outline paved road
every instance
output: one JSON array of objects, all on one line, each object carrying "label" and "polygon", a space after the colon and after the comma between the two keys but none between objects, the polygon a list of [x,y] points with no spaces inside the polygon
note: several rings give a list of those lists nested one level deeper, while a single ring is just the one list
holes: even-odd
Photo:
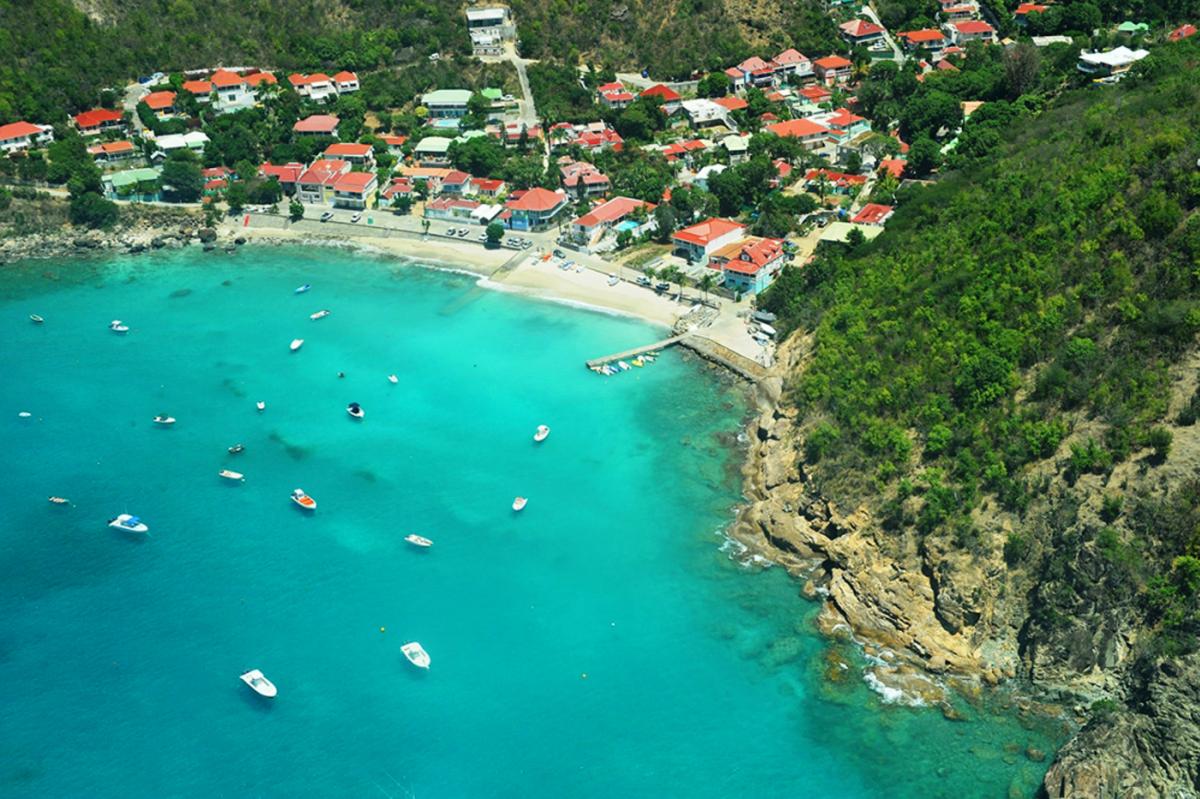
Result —
[{"label": "paved road", "polygon": [[136,111],[136,106],[145,95],[149,93],[147,88],[143,85],[139,83],[134,83],[125,87],[123,95],[122,104],[123,109],[128,112],[135,132],[140,135],[143,130],[143,125]]},{"label": "paved road", "polygon": [[862,6],[862,12],[868,16],[870,20],[884,29],[884,39],[891,48],[893,52],[894,59],[898,65],[903,65],[906,60],[906,55],[880,20],[876,12],[870,4]]},{"label": "paved road", "polygon": [[540,123],[538,117],[531,89],[528,80],[526,69],[528,65],[537,63],[537,59],[523,59],[517,54],[515,44],[511,42],[505,44],[505,56],[480,56],[479,60],[488,63],[494,63],[507,62],[513,65],[517,73],[522,95],[522,99],[518,102],[519,114],[518,121],[530,128]]}]

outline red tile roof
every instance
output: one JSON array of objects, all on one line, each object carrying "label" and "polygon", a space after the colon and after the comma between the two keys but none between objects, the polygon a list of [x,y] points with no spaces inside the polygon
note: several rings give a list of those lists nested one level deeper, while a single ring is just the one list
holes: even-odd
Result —
[{"label": "red tile roof", "polygon": [[463,185],[469,182],[470,178],[469,174],[463,171],[457,170],[452,170],[442,178],[443,186],[448,184],[453,185]]},{"label": "red tile roof", "polygon": [[783,253],[782,240],[766,238],[747,238],[721,248],[712,254],[713,259],[723,262],[720,267],[725,270],[741,274],[753,275],[781,257]]},{"label": "red tile roof", "polygon": [[0,126],[0,141],[5,141],[23,137],[40,135],[42,133],[42,129],[36,125],[23,121],[20,121]]},{"label": "red tile roof", "polygon": [[936,43],[945,41],[945,35],[939,30],[933,28],[901,32],[898,35],[912,45],[920,45]]},{"label": "red tile roof", "polygon": [[230,168],[223,166],[219,166],[217,167],[202,169],[202,176],[208,179],[227,177],[233,174],[233,172]]},{"label": "red tile roof", "polygon": [[817,60],[813,62],[814,67],[824,70],[833,70],[848,69],[853,66],[852,62],[840,56],[832,55]]},{"label": "red tile roof", "polygon": [[1024,16],[1030,13],[1040,13],[1047,10],[1049,6],[1028,2],[1023,2],[1013,11],[1014,15]]},{"label": "red tile roof", "polygon": [[782,137],[789,137],[806,138],[821,135],[828,135],[831,131],[827,127],[807,119],[795,119],[773,124],[767,127],[768,131]]},{"label": "red tile roof", "polygon": [[1197,28],[1194,24],[1187,23],[1172,31],[1168,36],[1168,40],[1173,42],[1185,39],[1197,33]]},{"label": "red tile roof", "polygon": [[669,87],[663,84],[657,84],[641,92],[640,97],[657,97],[661,98],[664,104],[681,101],[681,96]]},{"label": "red tile roof", "polygon": [[375,182],[376,178],[374,174],[369,172],[350,172],[343,175],[337,179],[333,186],[334,190],[338,192],[345,192],[362,194],[368,191]]},{"label": "red tile roof", "polygon": [[548,212],[566,201],[565,195],[539,187],[536,187],[525,192],[517,199],[510,199],[506,205],[511,209],[532,212]]},{"label": "red tile roof", "polygon": [[328,157],[355,157],[364,158],[368,156],[372,153],[372,146],[368,144],[345,142],[338,142],[328,146],[323,154]]},{"label": "red tile roof", "polygon": [[616,81],[603,84],[597,87],[597,92],[602,94],[610,92],[616,92],[623,91],[625,88],[622,82]]},{"label": "red tile roof", "polygon": [[330,134],[336,131],[339,121],[339,117],[332,115],[312,115],[295,123],[293,127],[293,131],[299,133],[317,133]]},{"label": "red tile roof", "polygon": [[396,147],[402,145],[408,141],[408,137],[403,135],[385,135],[379,137],[381,141],[390,147]]},{"label": "red tile roof", "polygon": [[243,78],[236,73],[226,70],[218,70],[210,76],[210,80],[214,87],[218,88],[227,88],[245,83]]},{"label": "red tile roof", "polygon": [[860,38],[880,35],[884,32],[883,28],[869,21],[860,19],[856,19],[848,22],[844,23],[839,26],[842,32],[854,38]]},{"label": "red tile roof", "polygon": [[743,71],[752,73],[756,71],[767,69],[773,69],[775,65],[762,59],[761,57],[755,56],[751,56],[738,65],[738,69]]},{"label": "red tile roof", "polygon": [[143,100],[150,109],[156,111],[162,110],[173,106],[176,98],[176,93],[172,91],[156,91],[146,95]]},{"label": "red tile roof", "polygon": [[732,220],[720,218],[710,218],[704,221],[675,232],[673,238],[689,243],[706,247],[714,240],[735,231],[745,230],[745,226]]},{"label": "red tile roof", "polygon": [[193,80],[183,82],[182,89],[194,95],[206,95],[211,93],[213,89],[213,84],[207,80]]},{"label": "red tile roof", "polygon": [[472,178],[471,183],[480,191],[488,193],[497,193],[505,186],[505,182],[499,179],[485,178]]},{"label": "red tile roof", "polygon": [[825,87],[817,85],[812,85],[800,89],[798,93],[812,102],[817,103],[823,102],[828,100],[832,97],[832,93]]},{"label": "red tile roof", "polygon": [[[132,142],[127,140],[122,140],[94,145],[88,148],[88,152],[93,155],[103,154],[106,155],[112,155],[135,152],[135,148]],[[4,138],[2,134],[0,140]],[[0,129],[1,134],[3,129]]]},{"label": "red tile roof", "polygon": [[357,82],[358,78],[357,74],[351,71],[344,70],[337,73],[333,76],[333,80],[339,83]]},{"label": "red tile roof", "polygon": [[255,87],[262,83],[273,85],[277,83],[277,80],[273,74],[268,72],[259,72],[245,76],[244,81],[251,87]]},{"label": "red tile roof", "polygon": [[835,111],[833,115],[828,118],[827,122],[832,125],[844,128],[866,120],[862,117],[854,114],[845,108],[840,108]]},{"label": "red tile roof", "polygon": [[841,187],[861,185],[865,184],[867,177],[862,175],[853,175],[825,169],[812,169],[807,172],[804,179],[806,183],[815,182],[823,175],[830,184]]},{"label": "red tile roof", "polygon": [[653,211],[655,205],[631,198],[625,197],[616,197],[594,208],[588,213],[574,220],[573,224],[589,228],[604,223],[612,223],[628,215],[638,208],[645,208],[647,212]]},{"label": "red tile roof", "polygon": [[968,20],[952,23],[952,25],[960,34],[989,34],[994,33],[994,28],[986,22],[981,20]]},{"label": "red tile roof", "polygon": [[894,206],[870,203],[863,206],[863,208],[852,218],[851,222],[859,224],[882,225],[894,212]]},{"label": "red tile roof", "polygon": [[298,178],[298,182],[305,184],[311,184],[332,185],[339,177],[350,169],[350,162],[336,159],[318,159]]},{"label": "red tile roof", "polygon": [[760,116],[760,120],[764,122],[773,122],[778,121],[779,117],[775,114],[771,112],[765,112]]},{"label": "red tile roof", "polygon": [[625,91],[614,91],[605,93],[601,96],[610,103],[619,102],[631,102],[635,99],[632,93]]},{"label": "red tile roof", "polygon": [[265,177],[274,177],[281,183],[295,183],[305,170],[304,164],[296,162],[291,162],[285,165],[263,164],[259,169],[259,174]]},{"label": "red tile roof", "polygon": [[894,159],[884,159],[880,161],[879,168],[886,171],[894,177],[898,179],[902,176],[905,166],[906,161],[896,158]]},{"label": "red tile roof", "polygon": [[407,194],[412,192],[413,188],[409,179],[405,177],[393,177],[391,184],[380,193],[384,199],[390,199],[398,194]]},{"label": "red tile roof", "polygon": [[748,102],[740,97],[732,96],[727,96],[714,99],[714,103],[721,106],[729,111],[734,111],[744,109],[748,107]]},{"label": "red tile roof", "polygon": [[120,122],[123,118],[120,112],[104,109],[94,109],[89,111],[83,112],[74,116],[74,120],[77,126],[84,129],[95,127],[108,122]]},{"label": "red tile roof", "polygon": [[798,64],[808,60],[805,56],[794,49],[790,48],[777,55],[773,60],[777,65],[784,66]]}]

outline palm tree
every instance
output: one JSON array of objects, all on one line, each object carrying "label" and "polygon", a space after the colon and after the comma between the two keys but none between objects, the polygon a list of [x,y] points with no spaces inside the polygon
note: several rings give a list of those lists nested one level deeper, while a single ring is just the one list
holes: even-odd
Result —
[{"label": "palm tree", "polygon": [[707,295],[710,290],[715,287],[716,281],[716,276],[711,272],[706,272],[698,282],[698,286],[703,292],[705,302],[707,302]]},{"label": "palm tree", "polygon": [[430,225],[430,221],[427,219],[423,219],[422,222],[423,235],[427,238]]},{"label": "palm tree", "polygon": [[677,295],[677,302],[682,300],[683,279],[684,275],[678,267],[673,266],[669,266],[662,271],[661,276],[669,282],[677,283],[679,287],[679,291]]}]

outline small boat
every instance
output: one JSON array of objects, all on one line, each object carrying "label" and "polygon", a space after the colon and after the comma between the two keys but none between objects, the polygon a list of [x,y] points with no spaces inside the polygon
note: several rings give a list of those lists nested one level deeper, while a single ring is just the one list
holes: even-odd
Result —
[{"label": "small boat", "polygon": [[27,411],[22,411],[18,413],[19,418],[30,418],[32,415],[32,413]]},{"label": "small boat", "polygon": [[316,501],[305,493],[302,489],[298,488],[292,492],[290,499],[297,505],[306,510],[315,510],[317,506]]},{"label": "small boat", "polygon": [[110,330],[117,333],[125,333],[129,331],[129,327],[124,324],[121,320],[113,320],[110,324]]},{"label": "small boat", "polygon": [[644,367],[644,362],[642,358],[638,357],[631,360],[632,366],[640,368]]},{"label": "small boat", "polygon": [[618,277],[614,274],[610,274],[607,282],[609,286],[615,286],[620,282]]},{"label": "small boat", "polygon": [[387,378],[390,383],[394,384],[398,384],[398,376],[395,374],[390,374]]},{"label": "small boat", "polygon": [[546,425],[543,424],[538,426],[535,433],[534,440],[536,442],[541,442],[545,440],[550,433],[550,428]]},{"label": "small boat", "polygon": [[512,508],[514,512],[518,512],[524,509],[527,504],[528,500],[524,497],[519,496],[514,499],[512,504]]},{"label": "small boat", "polygon": [[39,315],[35,314],[30,314],[29,319],[35,324],[40,324],[44,323],[44,318]]},{"label": "small boat", "polygon": [[351,402],[346,409],[347,412],[352,418],[360,420],[365,417],[365,413],[358,402]]},{"label": "small boat", "polygon": [[47,499],[50,503],[58,505],[65,505],[70,504],[69,500],[65,498],[57,496],[51,496]]},{"label": "small boat", "polygon": [[404,540],[409,543],[419,547],[427,548],[432,546],[433,542],[431,540],[416,534],[407,535]]},{"label": "small boat", "polygon": [[254,690],[257,694],[266,698],[274,698],[277,694],[277,688],[259,669],[254,669],[241,674],[240,678],[243,682]]},{"label": "small boat", "polygon": [[310,284],[305,284],[293,290],[295,294],[302,294],[308,292],[312,288]]},{"label": "small boat", "polygon": [[228,452],[231,454],[238,454],[244,451],[244,444],[238,443],[228,448]]},{"label": "small boat", "polygon": [[244,481],[244,474],[230,470],[224,469],[219,472],[220,477],[233,481]]},{"label": "small boat", "polygon": [[776,329],[770,325],[764,322],[758,322],[758,326],[761,332],[766,335],[772,337],[776,335],[777,333]]},{"label": "small boat", "polygon": [[426,669],[430,668],[431,658],[423,648],[420,643],[415,641],[403,644],[401,650],[407,659],[414,665],[420,668]]},{"label": "small boat", "polygon": [[290,344],[290,350],[293,352],[299,350],[304,343],[304,339],[294,339]]},{"label": "small boat", "polygon": [[628,371],[631,367],[627,362],[623,361],[618,361],[617,367],[622,371]]},{"label": "small boat", "polygon": [[164,426],[169,426],[175,424],[176,420],[175,418],[165,414],[161,414],[154,417],[153,422],[156,424]]},{"label": "small boat", "polygon": [[128,514],[121,514],[108,522],[108,526],[125,531],[139,533],[146,533],[150,530],[147,525],[141,521],[139,517]]},{"label": "small boat", "polygon": [[257,401],[256,406],[257,410],[261,412],[265,410],[266,404],[264,401]]},{"label": "small boat", "polygon": [[329,315],[331,311],[323,309],[310,315],[310,319],[314,320],[318,320],[323,318]]}]

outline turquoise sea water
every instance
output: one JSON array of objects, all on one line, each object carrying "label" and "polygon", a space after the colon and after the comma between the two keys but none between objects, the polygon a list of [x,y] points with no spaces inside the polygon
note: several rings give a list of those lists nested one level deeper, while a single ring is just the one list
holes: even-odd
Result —
[{"label": "turquoise sea water", "polygon": [[[0,797],[999,797],[1031,795],[1044,767],[1015,752],[1054,740],[1009,718],[965,707],[969,721],[949,722],[939,712],[884,705],[857,678],[828,684],[826,653],[795,583],[779,570],[750,571],[722,553],[720,532],[738,499],[736,436],[745,407],[738,390],[676,352],[649,367],[607,380],[582,369],[581,360],[652,340],[660,332],[641,323],[477,289],[472,279],[338,251],[263,248],[228,256],[188,251],[137,258],[21,265],[0,270],[0,419],[5,475],[0,492]],[[236,677],[260,667],[281,691],[270,704],[253,695]],[[104,526],[121,511],[142,515],[152,534],[139,539]],[[398,649],[415,638],[433,657],[428,674],[409,666]],[[296,486],[316,497],[320,508],[309,516],[287,501]],[[436,541],[426,552],[401,541],[413,531]],[[218,479],[222,467],[246,473],[244,485]],[[342,409],[360,401],[367,419],[357,424]],[[539,422],[553,426],[544,445],[530,441]],[[167,430],[150,423],[160,411],[180,420]],[[106,330],[115,317],[133,328],[125,337]],[[531,498],[521,515],[508,508],[517,493]],[[71,498],[70,508],[47,504],[51,493]],[[315,323],[307,315],[323,307],[334,313]]]}]

